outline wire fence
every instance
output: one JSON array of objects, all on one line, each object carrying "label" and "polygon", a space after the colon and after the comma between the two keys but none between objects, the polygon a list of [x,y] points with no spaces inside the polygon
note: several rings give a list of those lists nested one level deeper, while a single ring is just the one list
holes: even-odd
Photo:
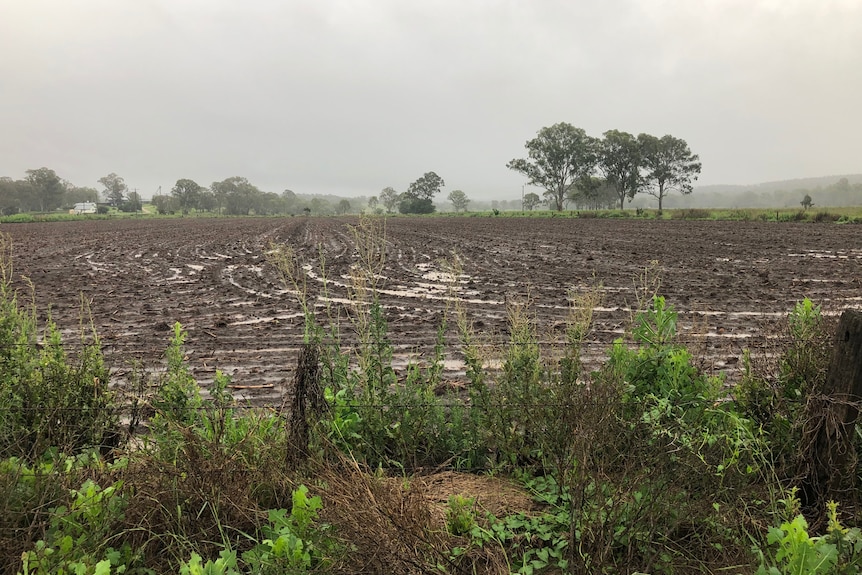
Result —
[{"label": "wire fence", "polygon": [[[674,337],[671,343],[683,346],[701,345],[706,343],[742,346],[746,343],[785,345],[793,341],[791,336],[783,333],[726,332]],[[362,344],[352,337],[346,337],[339,341],[324,341],[319,344],[326,349],[355,349],[365,346],[389,345],[396,349],[434,347],[440,343],[434,336],[418,338],[406,338],[395,335],[388,343],[380,344],[376,343]],[[232,351],[266,351],[277,343],[279,352],[285,349],[297,349],[306,343],[301,336],[286,339],[274,338],[264,341],[250,336],[239,338],[224,337],[225,349]],[[168,346],[168,340],[162,345],[143,345],[134,341],[112,341],[108,338],[100,338],[98,348],[104,353],[126,352],[138,355],[157,355],[164,352]],[[506,339],[507,334],[502,334],[500,339],[489,339],[469,342],[469,347],[493,349],[515,346],[538,346],[550,349],[568,345],[564,338],[554,339],[538,339],[530,341],[513,341]],[[593,337],[580,342],[579,347],[610,345],[617,340],[636,345],[624,332],[604,332],[602,337]],[[45,348],[44,342],[29,342],[25,343],[0,344],[0,354],[5,350],[26,348],[35,350]],[[462,341],[451,338],[443,338],[442,345],[456,351],[466,346]],[[64,348],[72,352],[93,344],[89,342],[64,341]],[[211,347],[209,340],[198,341],[192,337],[186,340],[186,347]],[[254,339],[256,345],[239,345],[250,339]],[[200,336],[191,331],[190,336]]]}]

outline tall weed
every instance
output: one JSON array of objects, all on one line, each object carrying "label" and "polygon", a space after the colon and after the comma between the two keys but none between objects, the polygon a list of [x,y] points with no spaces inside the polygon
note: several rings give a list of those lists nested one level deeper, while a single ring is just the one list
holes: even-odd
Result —
[{"label": "tall weed", "polygon": [[810,398],[822,391],[830,357],[830,343],[826,321],[822,316],[821,309],[806,298],[796,304],[788,316],[785,332],[788,345],[776,353],[774,360],[759,363],[749,350],[743,356],[744,375],[734,390],[735,404],[743,416],[748,418],[770,438],[770,447],[778,474],[785,478],[796,474],[796,458]]},{"label": "tall weed", "polygon": [[[50,449],[72,454],[90,447],[112,448],[119,444],[119,423],[112,392],[108,388],[109,374],[103,360],[99,339],[94,333],[90,337],[82,330],[80,351],[73,358],[67,353],[59,331],[50,318],[40,334],[35,307],[22,305],[18,299],[11,260],[11,242],[7,236],[0,234],[0,458],[15,456],[37,460]],[[87,307],[82,303],[82,316]]]}]

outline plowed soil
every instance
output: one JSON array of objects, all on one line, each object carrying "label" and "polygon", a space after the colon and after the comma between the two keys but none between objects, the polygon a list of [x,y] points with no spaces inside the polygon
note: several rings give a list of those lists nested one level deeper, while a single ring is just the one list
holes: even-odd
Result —
[{"label": "plowed soil", "polygon": [[[637,279],[653,260],[659,262],[662,280],[661,292],[680,313],[679,334],[711,372],[727,371],[733,378],[743,348],[767,351],[783,334],[782,321],[795,302],[807,296],[833,316],[848,307],[862,306],[862,230],[857,226],[812,223],[714,222],[591,219],[443,218],[390,218],[386,224],[386,264],[382,274],[381,295],[400,366],[410,357],[426,358],[453,296],[464,301],[479,332],[491,343],[505,337],[507,302],[530,300],[545,341],[557,339],[568,305],[568,291],[601,284],[604,296],[585,353],[588,361],[599,362],[609,342],[622,335],[636,298]],[[6,225],[1,229],[13,239],[15,273],[27,276],[34,284],[37,309],[48,310],[69,341],[80,332],[81,296],[87,299],[108,360],[121,382],[134,360],[149,368],[160,364],[175,321],[188,331],[186,346],[189,366],[204,387],[218,368],[233,378],[237,394],[259,403],[277,403],[291,378],[303,327],[297,298],[286,290],[264,257],[272,243],[291,245],[305,264],[309,291],[324,305],[323,277],[328,278],[326,296],[337,305],[347,294],[347,274],[358,258],[348,226],[357,224],[355,219],[296,218],[276,219],[135,219]],[[453,322],[449,319],[447,378],[455,382],[463,375]],[[463,275],[453,283],[441,261],[454,259],[460,258]],[[349,340],[350,324],[346,320],[342,329]]]}]

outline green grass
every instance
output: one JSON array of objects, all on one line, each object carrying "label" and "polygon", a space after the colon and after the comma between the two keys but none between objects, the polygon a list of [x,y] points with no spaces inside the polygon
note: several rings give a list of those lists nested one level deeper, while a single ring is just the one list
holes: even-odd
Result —
[{"label": "green grass", "polygon": [[[761,208],[727,209],[688,208],[658,210],[644,208],[639,211],[635,208],[604,210],[565,210],[560,212],[544,209],[535,209],[531,211],[496,211],[438,212],[430,214],[402,214],[396,213],[380,214],[388,218],[392,217],[503,218],[553,218],[576,219],[642,219],[731,221],[811,222],[820,223],[862,223],[862,207],[838,207],[820,208],[815,206],[807,210],[801,208],[783,208],[777,209]],[[141,212],[133,213],[122,212],[112,207],[108,214],[95,214],[75,215],[61,212],[43,213],[26,213],[0,217],[0,223],[20,223],[89,220],[103,220],[145,218],[213,218],[222,216],[215,212],[192,212],[188,214],[158,214],[153,204],[145,203]],[[267,216],[230,216],[235,217],[292,217],[285,214]],[[342,217],[338,216],[312,216],[317,217]],[[293,217],[308,217],[300,214]]]},{"label": "green grass", "polygon": [[565,210],[561,212],[539,209],[528,211],[501,211],[497,213],[490,211],[465,212],[461,213],[449,212],[431,215],[441,217],[475,217],[525,218],[626,219],[698,220],[719,221],[756,221],[789,222],[794,221],[836,223],[862,223],[862,207],[851,207],[821,208],[813,207],[807,211],[798,208],[764,209],[757,208],[735,209],[716,209],[694,208],[666,209],[661,212],[655,209],[640,209],[628,208],[624,210]]}]

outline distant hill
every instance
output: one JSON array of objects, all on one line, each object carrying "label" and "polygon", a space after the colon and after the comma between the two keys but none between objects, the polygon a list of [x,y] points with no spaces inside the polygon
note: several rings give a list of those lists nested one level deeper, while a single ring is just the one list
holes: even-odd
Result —
[{"label": "distant hill", "polygon": [[[697,186],[691,194],[683,196],[673,193],[664,201],[667,208],[789,208],[798,207],[806,195],[810,196],[815,207],[824,207],[857,206],[862,205],[862,174],[849,174],[785,180],[748,185],[719,185]],[[631,205],[641,207],[655,207],[655,202],[648,196],[639,193]]]},{"label": "distant hill", "polygon": [[695,186],[694,193],[736,193],[748,191],[763,192],[803,190],[813,190],[834,185],[844,177],[850,185],[862,183],[862,174],[824,176],[767,182],[749,185],[721,185]]}]

